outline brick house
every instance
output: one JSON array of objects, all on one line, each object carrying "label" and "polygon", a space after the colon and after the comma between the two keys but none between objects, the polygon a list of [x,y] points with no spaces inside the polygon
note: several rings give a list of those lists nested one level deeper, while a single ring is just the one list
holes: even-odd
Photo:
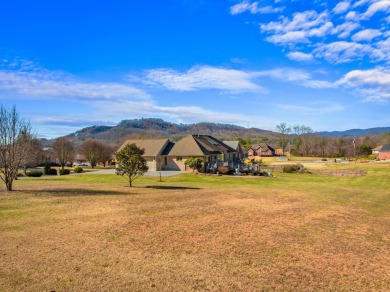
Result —
[{"label": "brick house", "polygon": [[386,144],[382,145],[382,146],[380,150],[377,151],[379,151],[379,155],[378,156],[379,160],[386,160],[390,159],[390,144]]},{"label": "brick house", "polygon": [[262,144],[257,145],[251,148],[254,149],[254,155],[252,156],[275,156],[275,149],[270,146],[269,145],[265,143],[260,143]]},{"label": "brick house", "polygon": [[150,171],[158,171],[161,163],[161,170],[176,170],[185,171],[186,167],[184,161],[190,157],[200,157],[204,162],[204,172],[208,166],[218,163],[233,163],[236,156],[236,150],[223,143],[223,142],[211,136],[203,135],[189,135],[175,143],[165,139],[127,140],[118,150],[122,149],[125,145],[133,143],[138,147],[145,149],[145,153],[143,156],[146,160]]},{"label": "brick house", "polygon": [[163,169],[166,164],[167,157],[166,159],[167,150],[172,147],[173,143],[166,139],[146,139],[144,140],[141,139],[137,140],[126,140],[119,149],[120,151],[126,144],[135,144],[136,146],[145,150],[145,152],[143,156],[146,160],[149,171],[155,171],[159,170],[160,164],[161,162],[161,169]]},{"label": "brick house", "polygon": [[247,149],[246,152],[247,157],[252,156],[256,156],[256,150],[251,147],[252,148]]},{"label": "brick house", "polygon": [[167,155],[167,169],[174,170],[179,170],[183,171],[187,170],[184,163],[189,157],[200,157],[204,162],[203,167],[205,172],[209,166],[221,163],[233,163],[235,158],[236,151],[221,141],[211,136],[205,135],[189,135],[174,144],[174,145]]}]

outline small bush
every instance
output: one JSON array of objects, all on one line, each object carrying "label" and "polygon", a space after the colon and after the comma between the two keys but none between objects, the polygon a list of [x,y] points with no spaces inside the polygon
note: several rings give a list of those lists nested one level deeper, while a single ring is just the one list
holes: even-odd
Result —
[{"label": "small bush", "polygon": [[203,160],[201,158],[197,157],[189,157],[189,158],[185,160],[184,164],[190,168],[194,170],[196,170],[200,171],[203,165]]},{"label": "small bush", "polygon": [[369,156],[368,154],[368,159],[373,160],[377,160],[378,159],[378,155],[374,154],[370,154]]},{"label": "small bush", "polygon": [[29,177],[40,177],[44,174],[43,173],[42,171],[29,171],[31,172],[27,172],[26,175]]},{"label": "small bush", "polygon": [[283,166],[283,172],[286,173],[308,173],[308,172],[305,167],[301,164],[288,164]]},{"label": "small bush", "polygon": [[50,175],[51,166],[52,165],[48,162],[44,164],[44,172],[46,175]]},{"label": "small bush", "polygon": [[224,174],[232,174],[232,170],[225,166],[220,166],[221,167],[218,167],[217,171],[219,172],[217,173]]},{"label": "small bush", "polygon": [[77,167],[74,167],[73,171],[76,173],[82,173],[83,172],[83,168],[79,166],[75,166]]},{"label": "small bush", "polygon": [[66,175],[70,174],[70,170],[68,169],[60,169],[59,174],[62,175]]},{"label": "small bush", "polygon": [[57,171],[58,170],[54,169],[51,168],[47,170],[48,171],[44,173],[46,174],[49,175],[57,175]]}]

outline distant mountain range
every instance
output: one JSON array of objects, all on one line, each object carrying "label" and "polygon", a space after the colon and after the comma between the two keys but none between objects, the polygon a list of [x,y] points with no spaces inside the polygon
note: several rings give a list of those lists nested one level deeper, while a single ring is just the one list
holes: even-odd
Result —
[{"label": "distant mountain range", "polygon": [[344,131],[318,132],[319,135],[327,137],[358,137],[367,136],[385,133],[390,133],[390,127],[375,127],[377,128],[361,129],[353,129]]},{"label": "distant mountain range", "polygon": [[[98,139],[113,144],[121,143],[126,138],[132,138],[136,139],[145,138],[169,138],[174,141],[179,139],[184,136],[190,134],[194,134],[211,135],[222,139],[239,138],[250,138],[257,143],[263,142],[276,143],[278,136],[278,132],[269,131],[256,128],[246,128],[229,124],[207,123],[183,124],[178,124],[167,122],[161,119],[147,118],[149,119],[138,119],[124,120],[115,126],[93,126],[82,129],[66,136],[76,144],[80,144],[83,141],[90,139]],[[327,137],[357,137],[366,136],[384,133],[390,133],[390,127],[380,127],[382,128],[359,129],[355,129],[344,131],[319,132],[316,134]],[[46,144],[51,144],[49,140]]]},{"label": "distant mountain range", "polygon": [[211,123],[178,124],[167,122],[161,119],[147,118],[149,119],[140,119],[124,120],[115,126],[93,126],[82,129],[66,136],[76,143],[89,139],[99,139],[111,143],[119,143],[126,138],[169,138],[174,141],[179,139],[184,136],[190,134],[195,134],[210,135],[219,138],[228,138],[249,137],[263,141],[277,138],[277,133],[256,128],[246,128],[234,125],[227,124]]}]

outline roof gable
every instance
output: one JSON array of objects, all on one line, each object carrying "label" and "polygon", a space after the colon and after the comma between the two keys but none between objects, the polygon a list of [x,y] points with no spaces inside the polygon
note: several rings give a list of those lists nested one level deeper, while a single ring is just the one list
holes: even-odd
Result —
[{"label": "roof gable", "polygon": [[239,141],[222,141],[224,144],[232,148],[232,149],[239,150],[240,146],[240,145]]},{"label": "roof gable", "polygon": [[169,155],[174,156],[203,156],[215,154],[219,154],[229,152],[235,152],[235,149],[232,148],[225,144],[221,141],[211,136],[203,135],[190,135],[175,143],[175,144],[169,154]]},{"label": "roof gable", "polygon": [[135,144],[136,146],[145,150],[145,154],[142,156],[150,156],[154,157],[162,154],[169,143],[169,139],[146,139],[142,140],[141,139],[137,140],[126,140],[119,149],[120,151],[125,145],[130,144]]}]

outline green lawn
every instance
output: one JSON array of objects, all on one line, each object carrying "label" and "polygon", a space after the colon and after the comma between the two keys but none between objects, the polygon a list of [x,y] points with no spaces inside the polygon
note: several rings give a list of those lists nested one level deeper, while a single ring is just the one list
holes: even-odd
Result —
[{"label": "green lawn", "polygon": [[156,177],[143,177],[135,181],[135,188],[129,188],[126,180],[119,176],[91,174],[19,179],[15,183],[13,193],[5,193],[3,185],[0,198],[0,291],[197,291],[256,291],[261,290],[390,291],[390,164],[382,163],[327,164],[325,170],[364,170],[365,176],[340,176],[313,174],[293,174],[275,173],[275,177],[234,177],[188,174],[163,178],[163,183]]}]

